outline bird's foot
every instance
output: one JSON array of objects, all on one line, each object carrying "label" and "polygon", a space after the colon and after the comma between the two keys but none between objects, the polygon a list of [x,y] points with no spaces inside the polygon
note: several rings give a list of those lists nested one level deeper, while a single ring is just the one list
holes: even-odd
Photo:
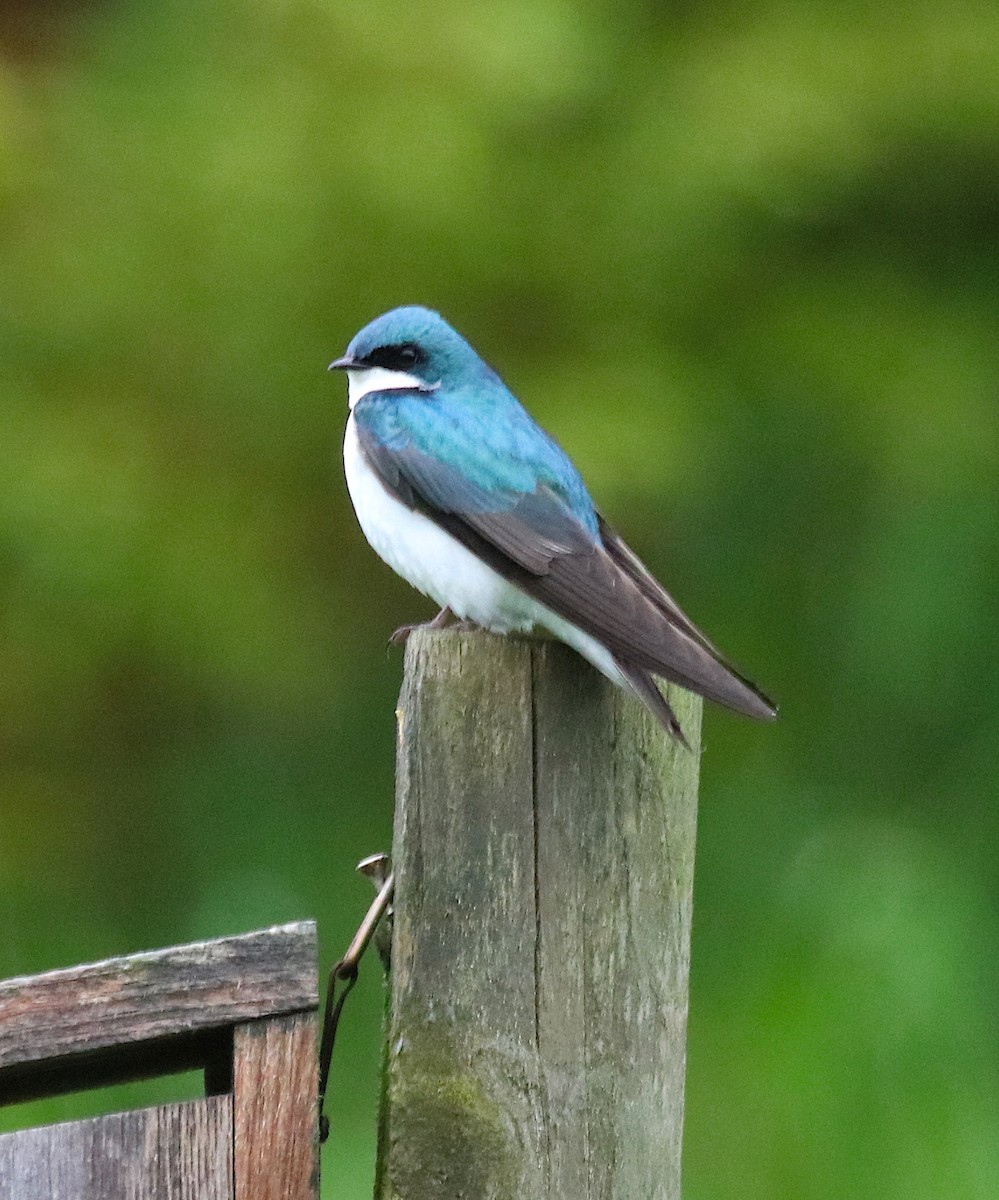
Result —
[{"label": "bird's foot", "polygon": [[454,615],[449,607],[445,606],[433,619],[428,622],[405,625],[395,630],[389,638],[389,644],[396,646],[404,646],[411,635],[415,630],[423,628],[432,629],[441,629],[447,626]]}]

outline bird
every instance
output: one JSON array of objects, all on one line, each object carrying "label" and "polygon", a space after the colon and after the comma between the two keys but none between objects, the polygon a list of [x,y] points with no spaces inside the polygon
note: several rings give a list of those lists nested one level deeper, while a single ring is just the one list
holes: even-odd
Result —
[{"label": "bird", "polygon": [[[328,369],[347,373],[349,410],[343,448],[346,483],[360,528],[377,554],[404,579],[442,607],[429,626],[440,628],[455,620],[503,634],[541,628],[572,647],[613,683],[635,695],[674,739],[690,745],[656,678],[670,681],[737,712],[765,721],[777,717],[777,705],[725,660],[597,509],[578,469],[554,438],[539,426],[493,368],[438,312],[416,304],[386,311],[363,327]],[[391,639],[402,642],[416,626],[403,626]]]}]

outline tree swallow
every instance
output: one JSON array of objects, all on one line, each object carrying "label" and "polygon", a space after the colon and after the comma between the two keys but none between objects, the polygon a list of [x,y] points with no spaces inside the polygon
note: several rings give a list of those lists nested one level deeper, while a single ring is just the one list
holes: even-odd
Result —
[{"label": "tree swallow", "polygon": [[773,719],[777,708],[757,687],[729,666],[597,510],[578,471],[558,444],[535,422],[497,374],[440,315],[420,306],[397,307],[364,327],[330,368],[347,372],[350,408],[344,446],[346,481],[359,524],[376,553],[413,586],[444,607],[431,624],[441,626],[453,615],[499,633],[543,628],[575,649],[614,683],[634,693],[671,734],[686,744],[679,722],[653,678],[658,675],[750,717]]}]

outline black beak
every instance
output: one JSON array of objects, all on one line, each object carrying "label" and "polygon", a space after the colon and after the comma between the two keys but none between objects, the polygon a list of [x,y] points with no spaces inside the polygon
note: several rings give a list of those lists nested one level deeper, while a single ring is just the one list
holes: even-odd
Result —
[{"label": "black beak", "polygon": [[328,370],[346,370],[362,365],[349,354],[335,360],[329,364]]}]

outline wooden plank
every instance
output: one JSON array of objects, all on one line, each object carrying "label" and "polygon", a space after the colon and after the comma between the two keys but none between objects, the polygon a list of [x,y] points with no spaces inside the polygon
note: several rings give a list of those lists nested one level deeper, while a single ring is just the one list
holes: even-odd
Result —
[{"label": "wooden plank", "polygon": [[377,1194],[382,1200],[540,1198],[563,1200],[678,1200],[700,701],[677,688],[669,694],[695,752],[673,744],[637,704],[560,644],[463,633],[419,631],[410,639],[399,716],[398,782],[394,854],[396,885],[391,1016]]},{"label": "wooden plank", "polygon": [[0,1135],[0,1196],[5,1200],[232,1200],[232,1096],[219,1096],[184,1103],[134,1111]]},{"label": "wooden plank", "polygon": [[[147,1063],[145,1051],[133,1055],[128,1070],[132,1074],[202,1065],[198,1057],[204,1053],[214,1063],[219,1047],[209,1033],[261,1015],[305,1010],[317,1006],[315,923],[301,922],[239,936],[159,950],[0,983],[0,1102],[10,1102],[68,1085],[59,1072],[67,1072],[72,1086],[73,1060],[85,1063],[90,1085],[106,1081],[99,1052],[113,1049],[119,1063],[129,1061],[128,1044],[149,1043],[152,1060]],[[170,1038],[178,1038],[179,1058],[171,1061],[168,1051]],[[31,1079],[44,1083],[33,1091]]]},{"label": "wooden plank", "polygon": [[301,1013],[237,1026],[234,1037],[234,1175],[236,1200],[314,1200],[318,1196],[319,1176],[318,1151],[318,1067],[316,1053],[316,1020],[313,1014]]}]

